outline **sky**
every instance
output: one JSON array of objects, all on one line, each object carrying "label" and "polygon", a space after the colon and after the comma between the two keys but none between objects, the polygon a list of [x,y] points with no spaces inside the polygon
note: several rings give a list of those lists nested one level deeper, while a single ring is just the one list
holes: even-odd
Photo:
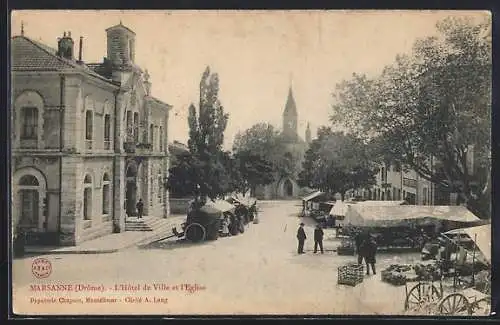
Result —
[{"label": "sky", "polygon": [[318,127],[329,124],[333,92],[336,84],[356,73],[377,74],[399,54],[410,52],[415,39],[436,34],[435,23],[450,15],[485,16],[488,12],[480,11],[274,11],[95,11],[43,10],[39,11],[17,11],[12,14],[11,35],[19,35],[22,21],[26,36],[56,48],[58,38],[66,31],[70,31],[75,41],[75,53],[78,53],[78,38],[83,35],[83,60],[87,63],[101,62],[106,55],[106,29],[121,22],[136,33],[136,64],[149,71],[153,96],[173,106],[169,123],[169,139],[187,143],[188,135],[187,115],[190,103],[197,105],[200,78],[207,65],[220,76],[219,98],[230,118],[225,133],[225,147],[230,150],[235,134],[261,122],[268,122],[281,129],[283,112],[289,87],[292,86],[297,107],[299,135],[303,137],[308,122],[314,138]]}]

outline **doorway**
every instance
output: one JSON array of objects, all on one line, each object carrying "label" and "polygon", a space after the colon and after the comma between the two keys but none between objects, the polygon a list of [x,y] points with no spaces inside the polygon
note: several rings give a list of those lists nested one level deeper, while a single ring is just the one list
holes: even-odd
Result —
[{"label": "doorway", "polygon": [[293,196],[293,186],[292,182],[289,179],[285,180],[284,186],[286,195],[286,196],[290,197]]},{"label": "doorway", "polygon": [[126,186],[125,201],[126,213],[128,217],[136,216],[136,211],[137,189],[137,165],[134,163],[130,163],[126,170]]}]

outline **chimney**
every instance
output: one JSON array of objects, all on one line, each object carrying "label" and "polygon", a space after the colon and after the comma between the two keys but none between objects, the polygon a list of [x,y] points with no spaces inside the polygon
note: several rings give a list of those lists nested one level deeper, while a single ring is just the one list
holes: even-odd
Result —
[{"label": "chimney", "polygon": [[63,37],[58,39],[58,55],[69,60],[73,60],[73,57],[74,43],[71,37],[71,32],[65,33],[67,32],[63,32]]},{"label": "chimney", "polygon": [[83,38],[84,37],[80,36],[79,49],[79,53],[78,62],[80,63],[84,62],[82,60],[82,54],[83,42]]}]

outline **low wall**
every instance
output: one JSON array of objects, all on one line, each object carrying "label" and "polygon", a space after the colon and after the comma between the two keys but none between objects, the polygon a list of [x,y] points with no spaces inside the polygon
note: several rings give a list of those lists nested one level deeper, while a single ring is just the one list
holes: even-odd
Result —
[{"label": "low wall", "polygon": [[170,210],[170,214],[175,215],[173,214],[178,214],[185,215],[187,211],[188,205],[191,198],[170,198],[169,200]]}]

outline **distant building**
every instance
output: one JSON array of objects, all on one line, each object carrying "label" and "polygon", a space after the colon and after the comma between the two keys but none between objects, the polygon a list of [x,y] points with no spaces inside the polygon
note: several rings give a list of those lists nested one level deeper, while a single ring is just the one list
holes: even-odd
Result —
[{"label": "distant building", "polygon": [[294,98],[292,89],[290,86],[283,114],[283,128],[281,134],[282,140],[286,149],[285,152],[286,161],[288,162],[289,172],[280,174],[275,182],[266,186],[258,186],[254,194],[257,198],[264,199],[286,199],[297,198],[304,193],[297,183],[298,172],[301,170],[305,153],[311,140],[311,132],[308,124],[305,136],[306,141],[302,140],[298,134],[298,116],[295,99]]},{"label": "distant building", "polygon": [[107,28],[107,56],[102,63],[85,64],[82,59],[82,37],[80,41],[78,57],[74,52],[74,42],[69,31],[58,38],[58,48],[54,49],[26,37],[23,32],[12,39],[12,204],[13,226],[27,231],[29,240],[36,243],[72,245],[111,233],[125,231],[125,216],[134,214],[136,202],[140,197],[144,202],[144,215],[167,217],[169,212],[168,193],[163,187],[168,167],[167,131],[170,106],[152,96],[148,73],[135,65],[135,32],[121,24]]},{"label": "distant building", "polygon": [[404,200],[413,205],[434,205],[435,184],[421,177],[413,170],[404,171],[400,164],[395,163],[390,165],[381,165],[380,169],[376,177],[376,184],[369,188],[355,191],[351,191],[350,196],[359,196],[364,199],[369,200],[395,201]]}]

